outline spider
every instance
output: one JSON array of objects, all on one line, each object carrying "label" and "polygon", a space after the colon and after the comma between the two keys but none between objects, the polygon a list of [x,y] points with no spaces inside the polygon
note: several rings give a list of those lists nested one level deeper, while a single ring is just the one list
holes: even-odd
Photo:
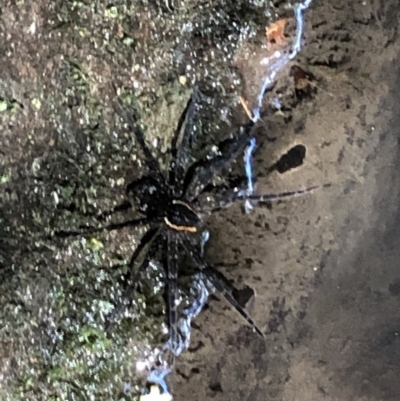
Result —
[{"label": "spider", "polygon": [[[167,312],[169,334],[171,343],[176,345],[178,338],[177,324],[178,264],[181,250],[190,258],[194,266],[212,285],[239,313],[252,328],[263,338],[263,333],[233,295],[234,288],[222,274],[206,261],[201,250],[199,236],[207,218],[218,210],[242,201],[265,202],[276,201],[310,193],[317,187],[312,187],[302,190],[273,194],[257,195],[241,190],[222,191],[220,187],[216,187],[211,197],[206,189],[213,185],[215,178],[239,156],[244,152],[251,142],[255,128],[254,122],[239,129],[237,134],[224,151],[210,160],[201,160],[191,163],[189,156],[189,144],[194,125],[199,90],[195,88],[180,117],[171,142],[170,157],[166,171],[162,170],[161,165],[153,155],[144,138],[144,133],[137,122],[137,115],[135,110],[128,112],[116,95],[118,104],[143,156],[150,173],[130,183],[126,189],[127,201],[100,215],[101,220],[114,213],[126,210],[133,207],[139,211],[142,217],[120,223],[97,227],[82,227],[82,231],[61,231],[54,233],[58,236],[65,237],[86,234],[107,230],[111,231],[126,227],[148,226],[147,230],[140,240],[129,261],[127,275],[125,279],[127,284],[121,300],[108,321],[113,322],[122,309],[129,305],[141,275],[161,251],[161,259],[166,278]],[[136,263],[142,255],[141,263]]]}]

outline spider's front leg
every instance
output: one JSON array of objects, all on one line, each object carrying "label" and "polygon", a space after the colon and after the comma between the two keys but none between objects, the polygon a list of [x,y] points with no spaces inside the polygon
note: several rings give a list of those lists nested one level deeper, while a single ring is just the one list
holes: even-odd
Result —
[{"label": "spider's front leg", "polygon": [[132,208],[132,206],[131,202],[127,201],[125,201],[120,204],[116,206],[109,210],[103,212],[95,216],[97,220],[102,221],[106,219],[108,217],[116,213],[120,212],[124,212]]},{"label": "spider's front leg", "polygon": [[222,155],[215,158],[210,161],[201,160],[193,164],[188,170],[185,177],[184,192],[189,200],[192,201],[196,199],[221,171],[232,163],[245,149],[249,144],[252,138],[256,125],[252,124],[245,128],[241,128],[239,136],[227,146],[227,148]]},{"label": "spider's front leg", "polygon": [[202,201],[201,211],[207,216],[221,209],[228,208],[234,204],[240,202],[249,201],[252,203],[261,203],[274,202],[298,197],[308,195],[321,188],[327,187],[331,184],[326,184],[322,186],[312,186],[304,189],[284,192],[259,195],[255,194],[247,194],[246,189],[231,191],[220,192],[210,197],[206,197],[206,199]]}]

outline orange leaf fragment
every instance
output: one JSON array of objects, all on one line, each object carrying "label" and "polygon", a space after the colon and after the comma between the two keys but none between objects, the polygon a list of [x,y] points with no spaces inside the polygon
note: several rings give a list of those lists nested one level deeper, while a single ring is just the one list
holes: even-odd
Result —
[{"label": "orange leaf fragment", "polygon": [[241,95],[239,98],[239,100],[240,102],[250,120],[253,120],[253,117],[251,112],[248,106],[246,101],[245,100]]},{"label": "orange leaf fragment", "polygon": [[274,43],[279,46],[284,44],[286,43],[286,39],[284,33],[287,21],[285,20],[287,19],[280,19],[266,28],[266,34],[267,38],[270,43]]}]

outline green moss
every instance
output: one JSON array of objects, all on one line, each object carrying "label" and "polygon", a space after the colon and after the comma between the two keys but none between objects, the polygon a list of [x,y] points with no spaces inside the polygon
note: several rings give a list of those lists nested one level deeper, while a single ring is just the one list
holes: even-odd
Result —
[{"label": "green moss", "polygon": [[3,112],[7,110],[8,106],[6,101],[1,99],[0,100],[0,112]]}]

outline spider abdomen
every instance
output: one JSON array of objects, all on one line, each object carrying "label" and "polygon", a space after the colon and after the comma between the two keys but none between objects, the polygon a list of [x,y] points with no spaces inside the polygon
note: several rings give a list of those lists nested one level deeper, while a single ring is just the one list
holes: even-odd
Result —
[{"label": "spider abdomen", "polygon": [[194,209],[190,205],[183,201],[174,199],[176,200],[172,200],[170,207],[167,208],[164,218],[165,223],[172,229],[177,231],[181,231],[196,232],[201,223],[200,217]]},{"label": "spider abdomen", "polygon": [[149,176],[144,176],[129,184],[127,188],[127,194],[132,203],[137,206],[140,211],[146,216],[157,220],[163,217],[164,204],[169,197],[167,190],[153,177]]}]

